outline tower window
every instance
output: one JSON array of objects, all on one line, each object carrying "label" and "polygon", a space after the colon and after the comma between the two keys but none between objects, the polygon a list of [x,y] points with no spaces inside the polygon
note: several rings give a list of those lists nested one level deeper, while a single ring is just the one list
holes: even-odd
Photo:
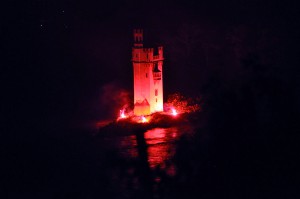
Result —
[{"label": "tower window", "polygon": [[148,78],[148,73],[146,73],[146,78]]},{"label": "tower window", "polygon": [[156,101],[157,103],[157,99],[156,97]]},{"label": "tower window", "polygon": [[159,90],[155,89],[155,96],[158,96],[158,91]]}]

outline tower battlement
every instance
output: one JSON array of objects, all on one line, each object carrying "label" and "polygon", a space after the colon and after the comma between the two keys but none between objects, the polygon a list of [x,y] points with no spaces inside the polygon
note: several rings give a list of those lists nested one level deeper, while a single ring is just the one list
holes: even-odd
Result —
[{"label": "tower battlement", "polygon": [[143,48],[143,51],[147,53],[153,53],[153,50],[155,49],[151,48]]},{"label": "tower battlement", "polygon": [[142,49],[143,45],[143,30],[141,29],[134,29],[133,33],[134,39],[134,46],[137,47],[141,47]]}]

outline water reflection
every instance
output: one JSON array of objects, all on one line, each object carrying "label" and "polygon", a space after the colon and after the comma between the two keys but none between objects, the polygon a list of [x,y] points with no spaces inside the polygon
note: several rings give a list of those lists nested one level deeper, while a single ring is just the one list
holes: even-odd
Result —
[{"label": "water reflection", "polygon": [[118,154],[112,154],[113,157],[117,157],[117,165],[111,168],[111,175],[113,175],[113,185],[118,187],[115,189],[120,190],[120,193],[125,193],[129,195],[138,193],[136,194],[140,195],[136,198],[142,198],[159,195],[161,190],[163,190],[166,182],[165,180],[176,175],[176,166],[172,160],[176,149],[176,141],[180,138],[182,134],[192,134],[192,128],[189,126],[165,128],[155,128],[147,131],[137,130],[130,135],[114,135],[102,137],[101,147],[102,146],[109,149],[113,149]]},{"label": "water reflection", "polygon": [[[141,156],[147,155],[147,161],[151,169],[158,167],[164,167],[165,162],[171,158],[175,151],[175,141],[178,139],[179,131],[177,128],[156,128],[146,131],[145,133],[141,133],[134,135],[126,136],[122,136],[117,138],[113,137],[114,141],[110,140],[107,142],[113,142],[115,143],[113,147],[116,147],[121,155],[123,157],[127,159],[133,159],[140,158],[137,156]],[[146,151],[140,151],[144,149]]]},{"label": "water reflection", "polygon": [[121,157],[131,160],[133,159],[146,158],[150,168],[153,169],[157,167],[164,168],[166,167],[166,163],[171,159],[175,152],[176,147],[175,143],[179,138],[183,132],[185,133],[190,130],[183,129],[176,127],[170,128],[156,128],[149,130],[145,132],[139,132],[135,134],[126,136],[118,136],[108,137],[104,140],[106,147],[111,148],[117,150]]},{"label": "water reflection", "polygon": [[148,160],[150,168],[154,168],[158,166],[163,167],[165,162],[171,158],[174,153],[175,149],[174,142],[176,138],[177,132],[178,130],[175,128],[170,128],[166,129],[162,128],[154,128],[156,129],[148,130],[144,135],[145,139],[148,146],[147,150],[148,154]]},{"label": "water reflection", "polygon": [[166,162],[170,161],[174,154],[176,149],[176,145],[175,144],[182,134],[187,134],[192,132],[191,127],[184,127],[180,127],[162,128],[156,128],[148,130],[145,132],[133,132],[135,133],[130,135],[124,136],[110,136],[102,139],[103,143],[107,148],[117,150],[118,154],[123,158],[130,160],[137,160],[141,158],[145,159],[146,158],[150,168],[153,169],[157,167],[164,169],[166,166]]}]

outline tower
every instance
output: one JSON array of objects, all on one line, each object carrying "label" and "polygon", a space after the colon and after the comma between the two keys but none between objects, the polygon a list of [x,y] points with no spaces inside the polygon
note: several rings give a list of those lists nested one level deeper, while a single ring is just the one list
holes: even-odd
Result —
[{"label": "tower", "polygon": [[139,29],[135,29],[133,33],[134,39],[134,45],[132,49],[132,56],[134,84],[134,114],[138,116],[143,115],[148,115],[152,113],[157,112],[163,111],[163,54],[163,47],[158,47],[158,54],[154,55],[154,48],[143,48],[143,30]]}]

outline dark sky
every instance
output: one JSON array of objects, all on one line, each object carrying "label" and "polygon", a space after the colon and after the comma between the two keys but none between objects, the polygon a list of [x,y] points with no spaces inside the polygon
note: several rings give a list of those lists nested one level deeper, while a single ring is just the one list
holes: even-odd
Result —
[{"label": "dark sky", "polygon": [[[85,0],[80,1],[62,0],[58,1],[38,0],[29,1],[11,1],[5,5],[2,14],[1,34],[3,53],[1,80],[4,87],[2,91],[4,100],[3,107],[6,112],[6,120],[11,126],[26,125],[36,128],[45,128],[91,120],[113,116],[119,107],[110,108],[103,101],[103,96],[109,87],[112,93],[123,91],[132,92],[132,70],[130,60],[133,28],[144,28],[146,46],[153,47],[163,44],[165,51],[165,77],[164,82],[165,96],[178,91],[188,95],[200,95],[202,87],[206,85],[211,77],[217,76],[227,81],[234,78],[243,71],[243,59],[258,57],[260,64],[268,66],[275,76],[293,84],[297,77],[294,72],[298,61],[299,22],[297,1],[283,1],[265,0],[241,1],[236,0],[224,1],[217,0],[205,1],[137,1],[130,0],[108,1]],[[115,98],[110,105],[119,105]]]}]

